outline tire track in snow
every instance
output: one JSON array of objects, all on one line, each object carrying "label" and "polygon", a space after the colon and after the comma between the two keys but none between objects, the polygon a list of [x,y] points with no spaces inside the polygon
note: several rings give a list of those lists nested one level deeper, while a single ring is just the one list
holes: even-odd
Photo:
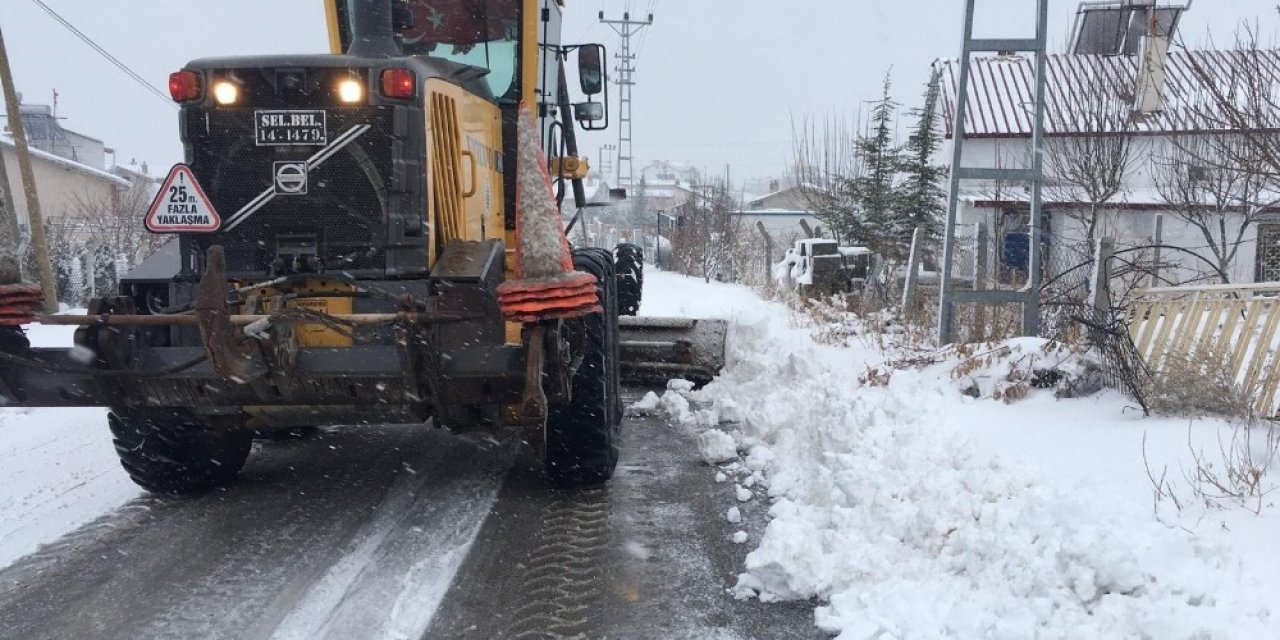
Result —
[{"label": "tire track in snow", "polygon": [[515,640],[582,640],[592,631],[598,597],[602,555],[609,543],[609,493],[602,488],[565,496],[544,507],[538,532],[540,543],[522,563],[524,603],[513,612],[513,620],[505,636]]}]

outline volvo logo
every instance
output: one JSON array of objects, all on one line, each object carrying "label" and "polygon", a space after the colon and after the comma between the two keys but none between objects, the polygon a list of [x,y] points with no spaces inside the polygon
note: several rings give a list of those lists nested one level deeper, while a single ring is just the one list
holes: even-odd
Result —
[{"label": "volvo logo", "polygon": [[274,162],[274,177],[276,193],[283,195],[303,195],[307,194],[308,175],[306,162]]}]

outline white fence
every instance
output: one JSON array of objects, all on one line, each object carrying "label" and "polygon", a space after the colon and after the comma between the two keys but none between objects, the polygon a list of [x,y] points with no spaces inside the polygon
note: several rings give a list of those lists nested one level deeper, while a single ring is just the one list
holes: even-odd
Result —
[{"label": "white fence", "polygon": [[1192,374],[1197,371],[1207,376],[1221,372],[1234,377],[1234,383],[1254,397],[1254,409],[1270,418],[1280,414],[1276,396],[1280,381],[1280,361],[1277,341],[1280,325],[1280,283],[1139,289],[1129,309],[1128,327],[1138,352],[1155,376],[1188,374],[1186,367],[1171,367],[1174,362],[1194,363]]}]

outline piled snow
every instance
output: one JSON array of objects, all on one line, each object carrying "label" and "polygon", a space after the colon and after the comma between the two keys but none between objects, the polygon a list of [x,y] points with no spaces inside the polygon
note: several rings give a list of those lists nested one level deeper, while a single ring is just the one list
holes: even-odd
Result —
[{"label": "piled snow", "polygon": [[[1265,637],[1270,626],[1269,592],[1242,569],[1238,555],[1200,536],[1158,523],[1150,512],[1115,499],[1107,485],[1083,486],[981,453],[950,417],[973,399],[958,392],[952,378],[934,371],[898,371],[879,387],[856,387],[854,373],[870,356],[818,345],[789,325],[785,308],[756,301],[766,313],[744,314],[731,329],[729,365],[721,377],[703,390],[684,393],[685,404],[662,398],[677,420],[706,429],[710,419],[732,414],[739,421],[718,426],[732,431],[746,453],[743,473],[760,473],[772,504],[768,526],[739,578],[735,593],[764,601],[820,599],[815,622],[844,639],[945,637],[956,638],[1206,638]],[[1006,345],[1024,355],[1042,348],[1042,343]],[[752,492],[739,483],[736,497],[750,499]],[[1008,358],[982,363],[997,372]],[[1088,416],[1091,408],[1082,403],[1077,410]]]},{"label": "piled snow", "polygon": [[698,447],[701,457],[707,464],[712,465],[729,462],[737,459],[738,455],[736,442],[730,435],[717,429],[711,429],[700,434],[697,439]]},{"label": "piled snow", "polygon": [[650,391],[640,400],[632,404],[629,409],[632,414],[639,415],[649,415],[659,407],[660,399],[658,395],[654,392]]}]

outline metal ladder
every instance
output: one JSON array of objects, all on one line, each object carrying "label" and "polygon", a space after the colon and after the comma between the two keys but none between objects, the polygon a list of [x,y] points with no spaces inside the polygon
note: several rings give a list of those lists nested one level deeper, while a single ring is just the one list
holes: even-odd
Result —
[{"label": "metal ladder", "polygon": [[[1022,336],[1036,336],[1039,330],[1039,320],[1042,252],[1041,231],[1047,55],[1048,0],[1037,0],[1037,24],[1035,37],[1012,39],[974,39],[973,31],[976,0],[966,0],[964,30],[953,134],[954,146],[950,180],[942,275],[940,285],[940,308],[938,326],[938,342],[940,346],[952,342],[955,307],[961,303],[1000,304],[1023,304]],[[1017,291],[1000,290],[972,291],[957,290],[953,278],[957,220],[961,182],[968,180],[1001,180],[1028,183],[1031,187],[1028,280],[1024,289]],[[1031,166],[1025,169],[963,167],[963,152],[967,128],[970,69],[972,53],[1018,52],[1034,54],[1036,74]]]}]

